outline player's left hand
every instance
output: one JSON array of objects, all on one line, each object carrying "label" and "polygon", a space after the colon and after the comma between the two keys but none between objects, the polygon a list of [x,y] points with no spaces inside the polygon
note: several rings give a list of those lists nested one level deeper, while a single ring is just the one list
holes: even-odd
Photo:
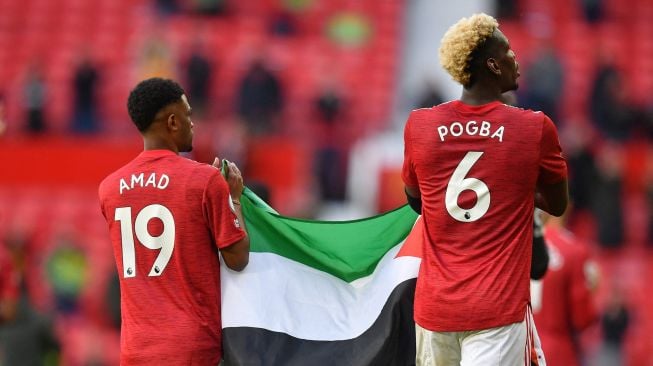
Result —
[{"label": "player's left hand", "polygon": [[533,231],[533,235],[535,238],[539,238],[543,237],[544,225],[544,223],[541,216],[543,212],[542,210],[536,208],[534,214]]},{"label": "player's left hand", "polygon": [[226,159],[220,159],[216,157],[212,165],[219,169],[223,164],[225,167],[225,178],[229,186],[230,192],[232,199],[239,200],[241,196],[244,189],[243,180],[241,173],[235,163],[227,161]]}]

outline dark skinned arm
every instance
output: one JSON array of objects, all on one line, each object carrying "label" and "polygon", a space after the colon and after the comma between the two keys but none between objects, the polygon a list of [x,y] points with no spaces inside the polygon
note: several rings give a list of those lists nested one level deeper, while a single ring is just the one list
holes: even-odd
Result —
[{"label": "dark skinned arm", "polygon": [[[220,250],[226,265],[232,270],[240,272],[247,266],[249,259],[249,236],[245,234],[245,237],[239,241],[227,247]],[[245,221],[242,214],[242,210],[239,199],[238,203],[234,202],[235,211],[242,228],[245,230]]]},{"label": "dark skinned arm", "polygon": [[535,206],[554,216],[559,217],[565,212],[568,202],[568,189],[567,178],[557,183],[551,184],[539,184],[535,196]]},{"label": "dark skinned arm", "polygon": [[536,280],[543,278],[547,271],[549,262],[549,256],[543,235],[543,228],[540,220],[537,216],[534,218],[533,229],[532,249],[531,264],[531,271],[530,275],[531,279]]},{"label": "dark skinned arm", "polygon": [[[240,201],[244,187],[241,173],[235,164],[227,161],[221,161],[217,158],[213,162],[213,167],[220,168],[220,164],[224,164],[225,178],[229,187],[235,213],[243,230],[246,230],[245,221],[242,212]],[[227,267],[235,271],[242,271],[247,265],[249,261],[249,252],[250,247],[249,236],[246,234],[244,238],[220,250],[224,261]]]},{"label": "dark skinned arm", "polygon": [[405,186],[405,192],[407,199],[408,203],[413,210],[417,213],[421,215],[422,211],[422,208],[421,195],[418,189],[414,187],[411,187]]}]

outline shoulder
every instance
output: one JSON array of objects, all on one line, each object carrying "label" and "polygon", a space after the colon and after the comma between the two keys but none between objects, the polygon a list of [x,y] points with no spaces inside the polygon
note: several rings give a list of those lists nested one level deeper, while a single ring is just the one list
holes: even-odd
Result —
[{"label": "shoulder", "polygon": [[103,179],[99,185],[98,190],[99,194],[101,198],[106,194],[108,188],[116,185],[116,184],[128,169],[131,163],[129,163],[111,173]]},{"label": "shoulder", "polygon": [[550,121],[550,119],[544,112],[536,110],[528,109],[520,107],[503,104],[500,107],[503,113],[508,113],[512,115],[518,116],[523,119],[530,122],[541,123],[547,119]]},{"label": "shoulder", "polygon": [[547,136],[547,139],[550,139],[550,136],[557,135],[557,129],[554,123],[549,116],[547,116],[544,112],[507,105],[501,105],[502,111],[506,117],[506,120],[511,120],[520,125],[523,132],[526,133],[542,137]]},{"label": "shoulder", "polygon": [[182,158],[183,162],[180,163],[184,165],[184,171],[187,171],[189,175],[194,179],[191,180],[198,182],[204,182],[202,183],[207,184],[216,180],[221,180],[221,174],[220,170],[216,168],[211,165],[205,163],[201,163],[190,159]]},{"label": "shoulder", "polygon": [[220,192],[228,192],[229,189],[227,183],[219,169],[211,165],[205,163],[201,163],[193,160],[185,159],[188,161],[185,163],[188,167],[184,170],[188,171],[192,181],[199,185],[200,188],[207,194],[214,194]]},{"label": "shoulder", "polygon": [[123,165],[105,177],[100,184],[99,188],[101,192],[105,186],[113,184],[129,173],[130,175],[135,164],[137,164],[139,160],[141,155],[140,154],[135,157],[127,163]]},{"label": "shoulder", "polygon": [[411,111],[410,116],[416,118],[428,116],[449,111],[454,101],[447,101],[435,106],[431,107],[415,109]]},{"label": "shoulder", "polygon": [[415,109],[411,111],[407,120],[406,126],[410,125],[413,126],[418,126],[433,122],[435,120],[437,120],[441,117],[451,113],[451,101],[450,101],[432,107]]}]

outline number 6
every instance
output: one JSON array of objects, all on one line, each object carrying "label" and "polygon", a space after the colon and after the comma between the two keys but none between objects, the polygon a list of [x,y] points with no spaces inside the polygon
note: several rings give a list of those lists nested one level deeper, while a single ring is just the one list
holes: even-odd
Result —
[{"label": "number 6", "polygon": [[[445,195],[445,203],[448,213],[456,220],[462,222],[472,222],[478,220],[488,211],[490,203],[490,192],[488,186],[481,180],[474,178],[464,178],[484,152],[475,152],[469,151],[457,166],[448,183]],[[465,190],[473,190],[477,196],[476,204],[471,209],[464,209],[458,206],[458,197]]]},{"label": "number 6", "polygon": [[[175,241],[175,224],[173,216],[169,209],[164,206],[157,204],[153,204],[143,208],[138,214],[134,225],[134,229],[136,236],[143,246],[153,250],[157,249],[161,249],[152,267],[148,276],[160,276],[170,260],[173,252]],[[131,225],[132,221],[131,207],[122,207],[116,209],[114,219],[120,222],[121,229],[123,268],[123,274],[125,278],[136,277],[136,264],[134,239]],[[159,236],[155,237],[149,234],[147,227],[149,221],[154,218],[159,218],[163,224],[163,231]]]}]

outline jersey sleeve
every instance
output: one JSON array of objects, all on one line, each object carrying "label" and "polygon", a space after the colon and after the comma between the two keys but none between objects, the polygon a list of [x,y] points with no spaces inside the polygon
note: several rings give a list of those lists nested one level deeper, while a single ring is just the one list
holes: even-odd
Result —
[{"label": "jersey sleeve", "polygon": [[228,186],[221,174],[217,171],[209,177],[204,193],[203,203],[205,216],[215,244],[220,249],[226,248],[244,238],[246,234],[241,225],[236,215],[231,199]]},{"label": "jersey sleeve", "polygon": [[418,187],[417,177],[414,170],[414,166],[412,158],[411,139],[410,126],[411,128],[411,116],[409,118],[404,129],[404,160],[402,170],[402,178],[405,185],[409,187]]},{"label": "jersey sleeve", "polygon": [[544,119],[540,149],[540,162],[538,183],[549,184],[557,183],[567,178],[567,164],[565,159],[562,155],[562,151],[560,145],[556,128],[550,118],[544,115]]},{"label": "jersey sleeve", "polygon": [[572,268],[570,276],[570,292],[571,314],[571,321],[574,329],[580,331],[586,328],[594,322],[598,317],[598,312],[594,302],[591,287],[592,278],[590,279],[592,268],[595,265],[589,257],[588,253],[580,248],[575,248],[574,257],[571,264]]}]

